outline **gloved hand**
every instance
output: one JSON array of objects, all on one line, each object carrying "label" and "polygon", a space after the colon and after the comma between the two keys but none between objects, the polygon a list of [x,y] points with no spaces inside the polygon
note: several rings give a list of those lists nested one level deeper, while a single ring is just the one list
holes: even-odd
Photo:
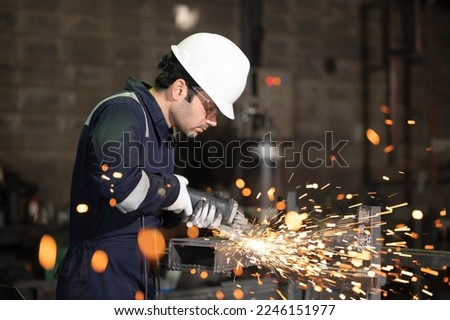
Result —
[{"label": "gloved hand", "polygon": [[180,187],[179,195],[173,204],[163,209],[166,210],[176,212],[174,213],[179,214],[182,212],[185,217],[184,221],[187,221],[192,214],[193,210],[191,200],[187,188],[189,181],[183,176],[175,174],[174,176],[178,179]]},{"label": "gloved hand", "polygon": [[222,214],[216,206],[210,202],[206,200],[200,200],[195,206],[194,211],[188,225],[195,225],[201,228],[205,228],[212,229],[217,228],[220,224],[222,220]]}]

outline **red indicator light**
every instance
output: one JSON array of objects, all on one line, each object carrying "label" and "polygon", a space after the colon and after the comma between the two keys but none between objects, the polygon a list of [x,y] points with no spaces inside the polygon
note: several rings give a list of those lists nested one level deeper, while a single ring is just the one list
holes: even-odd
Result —
[{"label": "red indicator light", "polygon": [[280,86],[282,83],[282,78],[278,76],[266,76],[265,78],[265,82],[267,86]]}]

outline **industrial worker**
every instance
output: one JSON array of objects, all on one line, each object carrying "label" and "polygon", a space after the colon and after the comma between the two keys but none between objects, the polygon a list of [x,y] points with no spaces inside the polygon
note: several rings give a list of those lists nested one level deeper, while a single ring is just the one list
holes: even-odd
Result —
[{"label": "industrial worker", "polygon": [[[147,299],[156,299],[155,278],[149,273],[148,262],[139,250],[137,236],[141,228],[159,228],[189,220],[200,227],[212,228],[220,224],[220,216],[212,205],[194,211],[187,189],[188,181],[184,176],[174,174],[174,153],[176,148],[173,133],[177,129],[192,138],[217,124],[218,112],[234,120],[233,104],[242,93],[246,85],[250,64],[246,56],[232,41],[218,34],[206,33],[196,33],[186,38],[177,45],[172,45],[169,53],[162,58],[158,66],[160,73],[151,85],[129,76],[124,90],[117,92],[98,103],[85,121],[80,137],[72,178],[70,212],[70,240],[67,252],[59,267],[56,294],[56,299],[134,299],[144,292]],[[107,268],[100,270],[90,265],[95,252],[106,253]]]}]

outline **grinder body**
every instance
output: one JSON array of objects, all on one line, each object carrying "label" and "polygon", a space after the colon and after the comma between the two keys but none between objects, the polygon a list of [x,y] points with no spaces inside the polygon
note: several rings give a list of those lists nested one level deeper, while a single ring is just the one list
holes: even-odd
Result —
[{"label": "grinder body", "polygon": [[203,192],[199,190],[193,188],[187,187],[193,207],[200,201],[207,201],[218,209],[222,215],[222,224],[232,225],[234,219],[239,210],[238,204],[234,199],[230,198],[223,198],[220,194],[216,193]]}]

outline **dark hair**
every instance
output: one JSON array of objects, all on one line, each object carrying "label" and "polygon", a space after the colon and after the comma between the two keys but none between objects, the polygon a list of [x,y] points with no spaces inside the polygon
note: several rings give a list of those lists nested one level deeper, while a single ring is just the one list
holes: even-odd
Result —
[{"label": "dark hair", "polygon": [[170,52],[162,57],[158,65],[158,69],[162,72],[156,77],[154,85],[155,88],[164,89],[168,88],[172,83],[178,79],[183,79],[186,83],[189,89],[186,99],[190,103],[195,93],[190,89],[194,87],[199,87],[198,85],[184,68],[172,52]]}]

